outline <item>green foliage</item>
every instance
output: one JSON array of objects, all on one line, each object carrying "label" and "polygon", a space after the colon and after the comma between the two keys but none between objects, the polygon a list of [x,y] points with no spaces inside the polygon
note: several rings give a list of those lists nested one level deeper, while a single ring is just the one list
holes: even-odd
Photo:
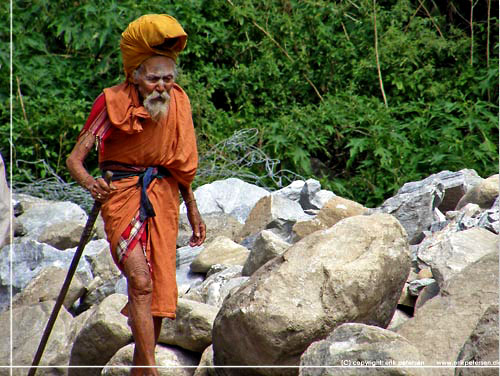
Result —
[{"label": "green foliage", "polygon": [[[13,160],[47,160],[56,172],[67,178],[64,162],[95,98],[102,90],[123,80],[119,48],[120,34],[129,22],[145,13],[169,13],[180,21],[189,35],[187,48],[180,56],[181,84],[190,96],[202,154],[241,129],[256,128],[260,133],[254,144],[272,158],[281,160],[280,168],[292,170],[303,176],[321,178],[322,184],[340,194],[370,206],[377,205],[407,181],[420,179],[445,169],[473,168],[484,177],[498,171],[498,53],[498,5],[493,2],[489,30],[485,14],[486,0],[476,3],[473,40],[468,25],[463,20],[469,18],[470,2],[448,1],[443,4],[430,1],[390,0],[376,3],[376,10],[380,78],[376,67],[373,1],[277,0],[254,2],[239,0],[134,1],[130,0],[34,1],[13,1],[14,60],[13,65]],[[8,155],[9,115],[9,45],[3,42],[0,46],[0,154]],[[34,165],[19,165],[14,171],[14,179],[41,178],[45,169]],[[0,25],[1,41],[8,41],[9,25],[5,22]],[[383,83],[389,106],[384,106],[379,80]],[[7,14],[9,3],[0,4],[3,14]],[[489,32],[489,62],[485,54]],[[95,158],[88,163],[90,169],[95,168]],[[255,173],[266,173],[255,166]],[[457,12],[452,19],[449,9]]]}]

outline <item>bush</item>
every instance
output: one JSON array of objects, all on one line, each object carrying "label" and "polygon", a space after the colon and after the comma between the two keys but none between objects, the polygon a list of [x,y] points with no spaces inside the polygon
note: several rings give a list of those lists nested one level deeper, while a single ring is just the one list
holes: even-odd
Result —
[{"label": "bush", "polygon": [[[145,13],[169,13],[179,19],[189,35],[187,48],[180,56],[181,75],[180,83],[190,95],[201,155],[243,129],[259,129],[254,145],[272,159],[280,160],[279,168],[291,170],[305,177],[315,177],[337,193],[371,206],[379,204],[407,181],[419,179],[445,169],[473,168],[482,176],[492,175],[498,168],[498,55],[492,53],[498,46],[498,4],[493,3],[490,22],[485,18],[487,1],[476,2],[472,38],[469,26],[460,17],[470,11],[470,2],[461,1],[447,2],[396,0],[379,2],[360,0],[346,2],[283,0],[261,2],[200,0],[151,2],[124,0],[50,1],[14,1],[14,71],[13,160],[45,160],[64,178],[69,179],[63,163],[95,99],[102,89],[123,81],[119,49],[120,34],[129,22]],[[0,95],[0,153],[8,155],[9,99],[5,89]],[[44,168],[26,164],[14,169],[14,181],[43,178]],[[258,165],[234,167],[255,175],[266,176],[266,168]],[[4,43],[0,48],[1,67],[8,67],[8,46]],[[9,88],[9,75],[5,68],[0,73],[0,87]],[[7,40],[8,27],[5,22],[0,28],[3,40]],[[375,50],[374,12],[376,16],[378,51]],[[217,178],[215,174],[198,179],[197,184]],[[89,168],[95,168],[95,160],[89,160]],[[378,52],[380,75],[375,59]],[[381,80],[387,101],[382,97]],[[0,7],[7,13],[7,3]]]}]

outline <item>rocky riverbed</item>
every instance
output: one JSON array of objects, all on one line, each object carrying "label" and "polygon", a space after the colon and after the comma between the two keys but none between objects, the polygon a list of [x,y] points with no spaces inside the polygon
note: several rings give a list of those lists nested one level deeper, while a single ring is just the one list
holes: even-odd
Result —
[{"label": "rocky riverbed", "polygon": [[[206,244],[196,248],[186,246],[191,232],[182,205],[177,254],[177,280],[180,294],[176,321],[164,320],[157,355],[161,375],[272,375],[497,375],[499,369],[457,367],[453,365],[498,365],[498,288],[499,176],[483,178],[473,170],[443,171],[421,181],[408,183],[378,208],[369,208],[323,189],[317,180],[297,181],[273,193],[237,179],[220,180],[196,189],[195,196],[208,228]],[[87,215],[78,205],[68,202],[55,202],[14,193],[14,241],[0,248],[0,331],[4,336],[0,344],[0,366],[10,365],[10,319],[12,314],[13,365],[29,366],[79,240]],[[128,375],[133,350],[132,337],[125,317],[118,313],[126,301],[126,281],[112,262],[100,219],[85,250],[42,359],[37,375]],[[27,375],[27,368],[15,368],[13,375]],[[9,368],[0,368],[0,375],[9,375]],[[96,368],[66,368],[70,366],[92,366]]]}]

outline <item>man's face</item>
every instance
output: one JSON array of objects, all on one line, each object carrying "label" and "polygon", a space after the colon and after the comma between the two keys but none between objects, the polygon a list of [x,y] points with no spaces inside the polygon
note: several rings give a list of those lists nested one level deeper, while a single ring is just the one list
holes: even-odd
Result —
[{"label": "man's face", "polygon": [[170,98],[169,93],[174,84],[175,74],[175,65],[172,59],[162,56],[154,56],[143,62],[137,73],[133,75],[133,82],[137,88],[144,106],[156,122],[168,112],[168,106]]}]

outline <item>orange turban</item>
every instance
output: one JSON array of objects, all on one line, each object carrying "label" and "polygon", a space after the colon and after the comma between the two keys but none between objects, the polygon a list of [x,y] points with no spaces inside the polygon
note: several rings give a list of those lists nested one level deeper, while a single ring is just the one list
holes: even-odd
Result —
[{"label": "orange turban", "polygon": [[187,35],[178,21],[174,18],[166,14],[148,14],[141,17],[130,23],[122,35],[120,46],[122,53],[122,58],[127,80],[131,78],[133,72],[138,67],[148,58],[155,55],[161,55],[169,57],[175,61],[178,55],[185,47],[187,40]]}]

